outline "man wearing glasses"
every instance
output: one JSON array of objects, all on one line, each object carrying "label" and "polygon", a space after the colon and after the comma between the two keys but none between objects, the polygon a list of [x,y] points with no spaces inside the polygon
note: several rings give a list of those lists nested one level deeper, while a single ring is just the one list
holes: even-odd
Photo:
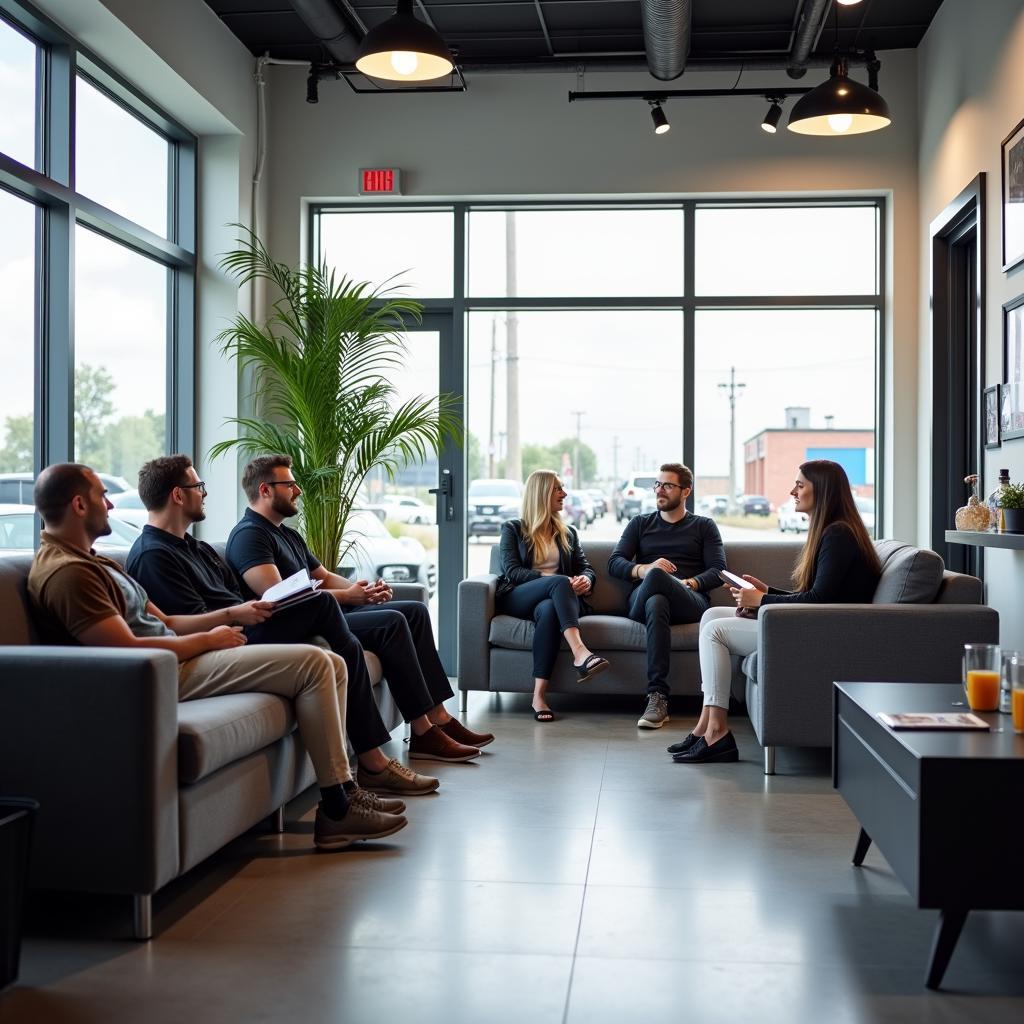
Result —
[{"label": "man wearing glasses", "polygon": [[711,603],[706,592],[722,584],[719,571],[726,567],[723,542],[714,520],[688,512],[685,503],[692,490],[693,471],[679,463],[662,464],[654,489],[658,511],[631,518],[609,560],[609,574],[634,583],[629,603],[629,618],[646,625],[647,677],[647,706],[637,724],[640,728],[657,729],[668,722],[668,679],[672,625],[698,622]]}]

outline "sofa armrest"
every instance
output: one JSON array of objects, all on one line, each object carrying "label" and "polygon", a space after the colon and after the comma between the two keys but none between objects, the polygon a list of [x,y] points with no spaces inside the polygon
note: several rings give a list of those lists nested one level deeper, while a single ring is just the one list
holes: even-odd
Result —
[{"label": "sofa armrest", "polygon": [[495,600],[497,576],[492,573],[461,580],[458,590],[459,631],[458,644],[458,685],[460,690],[489,690],[490,649],[488,640],[490,623],[495,613]]},{"label": "sofa armrest", "polygon": [[31,797],[41,803],[34,834],[32,876],[36,887],[139,894],[152,893],[177,875],[179,862],[177,752],[178,677],[176,657],[168,651],[70,647],[0,646],[0,793]]},{"label": "sofa armrest", "polygon": [[757,684],[760,691],[760,714],[754,728],[762,745],[830,746],[831,742],[833,682],[842,681],[953,682],[960,678],[962,646],[970,642],[999,642],[999,618],[996,610],[983,605],[865,604],[768,606],[759,615]]},{"label": "sofa armrest", "polygon": [[418,601],[424,604],[429,604],[428,589],[423,583],[403,583],[395,582],[390,584],[394,600]]}]

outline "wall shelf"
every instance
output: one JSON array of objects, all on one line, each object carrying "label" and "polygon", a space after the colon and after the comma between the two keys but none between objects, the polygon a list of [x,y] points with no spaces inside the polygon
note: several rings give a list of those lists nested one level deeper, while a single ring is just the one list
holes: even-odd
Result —
[{"label": "wall shelf", "polygon": [[974,531],[946,530],[945,539],[947,543],[1020,550],[1024,550],[1024,534],[999,533]]}]

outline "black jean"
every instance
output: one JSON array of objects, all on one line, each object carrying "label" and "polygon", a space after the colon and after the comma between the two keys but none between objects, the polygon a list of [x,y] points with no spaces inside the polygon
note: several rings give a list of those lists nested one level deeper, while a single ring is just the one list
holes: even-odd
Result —
[{"label": "black jean", "polygon": [[631,595],[629,605],[629,619],[646,624],[646,638],[648,693],[661,693],[668,697],[670,690],[667,680],[671,647],[670,625],[697,623],[710,605],[708,597],[701,592],[689,589],[678,579],[659,568],[652,568]]},{"label": "black jean", "polygon": [[350,629],[335,598],[326,592],[299,604],[283,609],[261,624],[245,628],[248,643],[256,644],[309,642],[313,636],[322,637],[331,649],[345,661],[348,673],[346,731],[357,755],[381,746],[391,738],[377,708],[363,654],[363,648]]},{"label": "black jean", "polygon": [[519,585],[499,598],[496,603],[496,610],[500,613],[524,619],[532,618],[535,624],[533,647],[533,678],[550,680],[564,630],[579,626],[579,600],[570,585],[568,576],[552,574]]},{"label": "black jean", "polygon": [[429,611],[423,603],[416,601],[391,601],[384,605],[368,605],[343,608],[344,616],[350,629],[365,649],[372,651],[380,659],[385,677],[401,713],[406,721],[419,717],[454,695],[434,642]]}]

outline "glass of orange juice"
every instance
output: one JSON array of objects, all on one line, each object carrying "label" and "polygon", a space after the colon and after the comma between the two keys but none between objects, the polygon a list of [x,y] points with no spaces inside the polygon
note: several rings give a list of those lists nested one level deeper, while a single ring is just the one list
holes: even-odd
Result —
[{"label": "glass of orange juice", "polygon": [[965,644],[964,648],[963,663],[964,685],[968,703],[972,711],[997,711],[999,704],[1000,682],[1000,649],[998,645],[988,644]]},{"label": "glass of orange juice", "polygon": [[1003,667],[1011,687],[1011,710],[1014,733],[1024,734],[1024,656],[1017,654]]}]

